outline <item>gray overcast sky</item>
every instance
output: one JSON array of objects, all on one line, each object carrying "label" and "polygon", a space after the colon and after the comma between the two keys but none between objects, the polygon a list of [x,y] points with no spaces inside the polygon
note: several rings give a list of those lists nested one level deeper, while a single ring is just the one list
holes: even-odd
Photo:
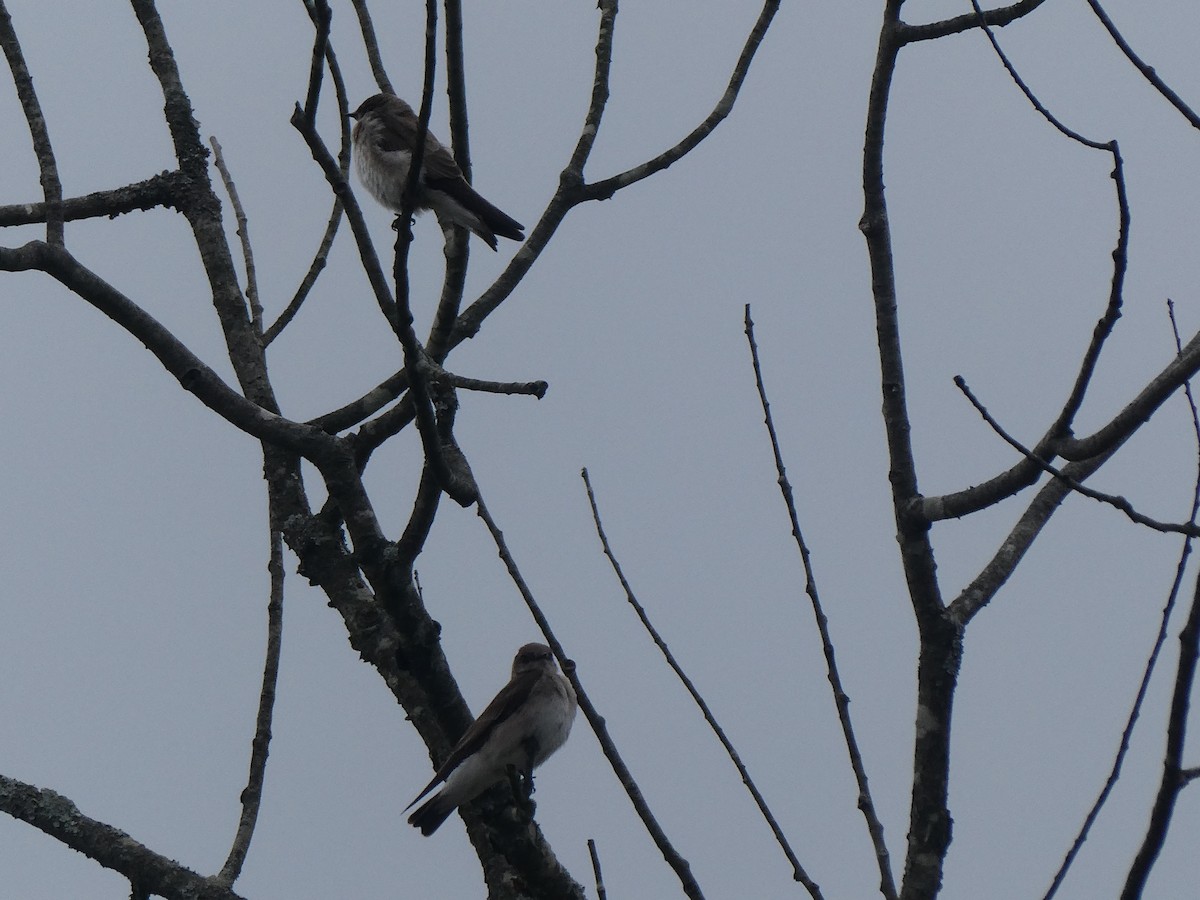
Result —
[{"label": "gray overcast sky", "polygon": [[[699,149],[663,174],[572,214],[519,290],[449,362],[461,374],[500,380],[547,379],[545,400],[464,393],[456,433],[513,551],[661,821],[710,898],[802,896],[734,771],[636,623],[598,548],[578,470],[588,466],[614,547],[644,605],[721,720],[826,897],[873,897],[877,883],[762,425],[742,329],[742,305],[751,303],[778,426],[895,867],[902,866],[911,773],[916,636],[893,541],[866,254],[861,234],[861,142],[880,3],[784,3],[731,116]],[[0,772],[66,794],[86,812],[204,873],[220,868],[235,826],[257,700],[266,620],[266,507],[258,445],[197,404],[130,336],[42,276],[0,279],[0,473],[3,618],[0,628]],[[961,373],[1014,435],[1033,442],[1060,406],[1108,293],[1116,217],[1109,158],[1064,140],[1029,108],[978,33],[908,48],[900,60],[885,155],[916,452],[926,494],[975,484],[1014,461],[951,384]],[[953,737],[953,836],[943,897],[985,900],[1041,896],[1105,776],[1154,634],[1180,545],[1078,497],[1067,502],[1010,584],[969,629]],[[283,663],[263,812],[239,891],[252,898],[481,897],[480,874],[458,819],[423,840],[399,813],[430,776],[428,754],[376,673],[358,660],[322,595],[289,577]],[[1174,299],[1185,335],[1200,325],[1196,134],[1121,58],[1083,2],[1054,2],[998,34],[1030,86],[1067,123],[1097,140],[1119,139],[1126,160],[1133,228],[1125,311],[1078,426],[1105,422],[1172,354],[1165,300]],[[306,82],[312,31],[300,3],[163,2],[159,4],[203,133],[220,139],[249,216],[263,301],[270,316],[285,306],[323,231],[330,193],[288,118]],[[597,10],[590,0],[465,3],[474,180],[484,195],[528,226],[536,221],[577,138],[590,91]],[[67,195],[114,187],[175,166],[142,36],[127,4],[14,0],[9,5],[44,107]],[[723,89],[758,4],[693,0],[624,5],[618,18],[611,104],[587,175],[601,178],[659,153],[703,119]],[[464,693],[477,712],[503,682],[515,648],[538,635],[475,514],[444,503],[419,574]],[[269,354],[284,413],[300,420],[346,402],[393,371],[399,356],[342,231],[316,293]],[[538,777],[538,818],[565,866],[588,884],[587,838],[597,840],[611,899],[674,897],[679,891],[580,718],[571,740]],[[184,219],[158,211],[67,226],[68,246],[227,375],[220,336]],[[1114,896],[1136,848],[1158,776],[1178,626],[1174,626],[1122,779],[1059,898]],[[1196,457],[1184,404],[1174,400],[1094,480],[1163,520],[1186,518]],[[0,817],[0,899],[127,898],[129,884],[24,825]],[[1105,6],[1130,40],[1187,101],[1200,102],[1195,3],[1112,1]],[[1024,506],[1020,501],[933,530],[946,595],[975,575]],[[412,101],[419,99],[423,3],[373,7],[391,80]],[[389,533],[402,528],[419,469],[420,445],[410,433],[375,454],[368,480]],[[37,172],[13,89],[0,90],[0,204],[39,200]],[[1148,897],[1179,898],[1194,890],[1200,794],[1185,790]],[[418,332],[426,331],[442,266],[440,231],[420,218],[412,262]],[[375,92],[348,3],[335,2],[333,40],[354,98]],[[509,259],[475,243],[467,296],[477,296]],[[920,22],[969,10],[968,2],[909,2],[905,19]],[[378,246],[390,245],[389,214],[366,204]],[[8,229],[5,247],[43,236],[39,229]],[[432,126],[447,137],[443,93]]]}]

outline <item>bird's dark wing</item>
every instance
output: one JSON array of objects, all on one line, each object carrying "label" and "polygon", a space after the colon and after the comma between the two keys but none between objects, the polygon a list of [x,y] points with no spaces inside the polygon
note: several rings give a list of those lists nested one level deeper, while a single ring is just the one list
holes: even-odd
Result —
[{"label": "bird's dark wing", "polygon": [[480,749],[498,725],[509,718],[528,698],[534,685],[543,673],[531,670],[514,677],[493,699],[468,729],[443,763],[431,781],[406,808],[410,808],[423,798],[436,786],[447,778],[462,761]]},{"label": "bird's dark wing", "polygon": [[[485,199],[460,175],[453,178],[434,178],[431,172],[426,179],[427,187],[441,191],[450,196],[466,209],[476,214],[489,229],[496,234],[509,239],[520,241],[524,240],[524,226]],[[488,242],[495,247],[494,239]]]},{"label": "bird's dark wing", "polygon": [[[378,140],[379,149],[389,152],[399,151],[410,152],[415,148],[418,129],[418,118],[410,108],[391,105],[379,111],[384,120],[385,126]],[[440,143],[436,137],[427,131],[423,163],[423,168],[427,179],[463,179],[462,172],[449,151]]]}]

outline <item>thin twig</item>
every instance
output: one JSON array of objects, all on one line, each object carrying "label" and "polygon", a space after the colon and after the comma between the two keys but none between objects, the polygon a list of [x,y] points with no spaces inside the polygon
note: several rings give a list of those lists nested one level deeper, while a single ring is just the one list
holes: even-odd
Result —
[{"label": "thin twig", "polygon": [[270,538],[270,558],[268,566],[270,581],[266,655],[247,784],[241,795],[242,810],[236,835],[228,857],[216,879],[221,885],[232,886],[240,874],[251,842],[261,804],[266,765],[272,734],[271,730],[281,652],[283,603],[285,572],[283,564],[283,537],[275,522],[276,516],[273,511]]},{"label": "thin twig", "polygon": [[676,851],[650,809],[641,791],[621,756],[607,729],[605,721],[591,701],[580,680],[575,663],[567,658],[548,621],[524,580],[508,548],[503,535],[480,494],[476,504],[477,512],[491,534],[511,579],[521,595],[548,644],[552,649],[575,690],[579,706],[596,736],[609,763],[659,850],[678,877],[685,895],[693,900],[703,900],[704,895],[691,872],[689,862]]},{"label": "thin twig", "polygon": [[61,246],[64,242],[64,223],[62,209],[62,187],[45,119],[9,13],[4,2],[0,0],[0,44],[9,66],[32,140],[46,207],[47,243]]},{"label": "thin twig", "polygon": [[610,545],[604,530],[588,471],[585,467],[581,472],[597,532],[603,551],[619,581],[627,599],[647,632],[663,654],[665,659],[699,708],[710,727],[726,751],[792,867],[794,880],[801,883],[815,900],[822,898],[818,885],[810,878],[797,858],[781,828],[743,763],[739,755],[715,717],[707,703],[677,661],[660,634],[650,621],[644,608],[636,597]]},{"label": "thin twig", "polygon": [[1179,793],[1187,782],[1180,777],[1191,694],[1200,655],[1200,573],[1188,617],[1179,637],[1180,655],[1167,725],[1167,744],[1162,765],[1162,775],[1144,840],[1132,864],[1120,900],[1141,900],[1146,883],[1164,845]]},{"label": "thin twig", "polygon": [[594,873],[597,895],[597,900],[606,900],[606,892],[603,881],[598,853],[594,839],[589,838],[587,843]]},{"label": "thin twig", "polygon": [[317,251],[304,277],[286,308],[266,330],[263,337],[263,347],[269,346],[296,316],[314,286],[319,275],[326,265],[331,247],[343,216],[343,206],[340,198],[335,198],[331,213]]},{"label": "thin twig", "polygon": [[1184,116],[1193,127],[1200,128],[1200,118],[1157,73],[1154,68],[1143,61],[1134,51],[1117,29],[1097,0],[1087,0],[1088,4],[1119,48],[1144,77]]},{"label": "thin twig", "polygon": [[587,185],[583,190],[587,199],[609,199],[618,191],[669,167],[694,149],[730,114],[756,54],[764,39],[773,19],[779,8],[781,0],[766,0],[744,44],[725,90],[708,116],[677,144],[644,163],[613,176]]},{"label": "thin twig", "polygon": [[220,175],[234,211],[246,272],[246,285],[245,294],[249,307],[253,327],[258,334],[262,334],[263,311],[259,298],[253,252],[248,232],[248,220],[231,174],[225,163],[221,146],[215,136],[210,136],[209,140],[214,152],[214,162]]},{"label": "thin twig", "polygon": [[311,59],[309,80],[304,107],[305,116],[311,124],[315,122],[330,32],[332,12],[326,0],[305,0],[305,5],[316,28]]},{"label": "thin twig", "polygon": [[[277,319],[266,331],[263,337],[263,347],[269,346],[295,317],[315,285],[317,279],[326,266],[328,254],[338,230],[344,211],[342,199],[335,195],[333,206],[316,253],[308,269],[287,306]],[[316,42],[324,45],[324,58],[334,84],[340,126],[341,146],[338,156],[338,163],[344,180],[348,176],[350,161],[350,148],[351,134],[348,115],[349,109],[345,86],[336,55],[327,35]],[[303,1],[319,31],[320,29],[318,14],[312,0]],[[315,131],[315,105],[310,108],[306,102],[306,114],[310,125]]]},{"label": "thin twig", "polygon": [[[1167,749],[1163,765],[1163,776],[1144,841],[1130,870],[1121,900],[1134,900],[1141,897],[1145,883],[1163,845],[1178,794],[1191,779],[1185,776],[1181,767],[1189,704],[1200,648],[1200,580],[1187,621],[1179,637],[1181,645],[1174,693],[1168,721]],[[1197,478],[1194,488],[1190,518],[1194,523],[1200,513],[1200,413],[1189,381],[1184,386],[1197,448]],[[1169,607],[1164,612],[1160,633],[1144,678],[1147,682],[1154,661],[1165,639]],[[1168,315],[1177,352],[1182,348],[1173,302],[1168,299]],[[1181,556],[1176,584],[1182,580],[1182,569],[1191,548],[1190,541],[1186,541]],[[1173,589],[1171,602],[1177,593]]]},{"label": "thin twig", "polygon": [[[1052,900],[1087,838],[1093,825],[1119,778],[1154,670],[1167,636],[1169,620],[1177,600],[1192,547],[1191,537],[1185,537],[1171,587],[1161,615],[1159,629],[1144,669],[1137,693],[1122,733],[1112,767],[1098,796],[1086,815],[1079,831],[1055,874],[1043,900]],[[1193,430],[1197,443],[1197,472],[1189,518],[1190,522],[1195,523],[1200,512],[1200,417],[1189,381],[1183,386],[1191,414]],[[1168,315],[1177,352],[1183,349],[1172,302],[1168,299]]]},{"label": "thin twig", "polygon": [[358,18],[366,52],[376,84],[381,92],[395,94],[384,68],[373,24],[366,0],[351,0],[351,4]]},{"label": "thin twig", "polygon": [[1160,532],[1181,534],[1192,537],[1200,537],[1200,528],[1194,523],[1167,523],[1156,520],[1138,512],[1128,500],[1123,497],[1092,489],[1073,479],[1062,471],[1039,457],[1008,433],[990,413],[973,393],[960,374],[953,379],[956,385],[980,415],[999,437],[1050,475],[1066,484],[1072,491],[1120,510],[1132,521]]},{"label": "thin twig", "polygon": [[791,485],[787,475],[765,388],[750,312],[750,304],[746,304],[744,321],[758,394],[770,440],[778,477],[778,482],[791,524],[792,534],[799,550],[805,575],[805,591],[809,598],[820,635],[830,685],[849,758],[859,791],[858,805],[864,817],[876,857],[881,879],[880,891],[887,900],[896,900],[897,894],[882,825],[875,809],[864,764],[854,731],[849,710],[850,699],[843,687],[836,661],[835,651],[828,625],[818,594],[810,552],[802,534]]}]

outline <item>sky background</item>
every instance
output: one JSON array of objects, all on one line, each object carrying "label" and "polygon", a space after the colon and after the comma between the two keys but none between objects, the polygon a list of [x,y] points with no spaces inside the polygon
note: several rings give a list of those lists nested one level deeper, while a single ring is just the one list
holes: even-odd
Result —
[{"label": "sky background", "polygon": [[[750,302],[772,406],[897,879],[902,869],[911,773],[916,635],[897,556],[889,496],[868,269],[860,219],[862,134],[880,3],[784,3],[730,116],[696,151],[664,173],[572,213],[515,294],[449,360],[454,372],[485,379],[549,381],[546,399],[462,393],[456,435],[517,560],[660,821],[709,897],[804,897],[731,765],[630,611],[598,545],[579,471],[588,467],[612,544],[643,605],[726,729],[810,874],[831,898],[875,896],[878,884],[764,430],[741,322]],[[265,642],[267,527],[260,447],[191,398],[129,335],[42,275],[0,278],[0,570],[0,772],[68,795],[82,811],[203,873],[219,870],[233,835],[245,780]],[[926,495],[964,488],[1015,462],[951,383],[960,373],[1014,436],[1034,442],[1061,406],[1108,294],[1116,221],[1110,157],[1064,140],[1030,109],[978,32],[903,50],[892,95],[885,158],[917,470]],[[954,717],[951,809],[955,822],[943,897],[1041,897],[1106,775],[1155,633],[1181,541],[1134,526],[1113,510],[1070,498],[999,596],[969,627]],[[278,700],[262,812],[238,892],[250,898],[482,897],[480,871],[457,818],[424,840],[399,812],[430,777],[429,755],[375,671],[359,661],[323,595],[289,575]],[[1173,298],[1185,337],[1200,326],[1198,139],[1120,55],[1082,1],[1059,0],[997,33],[1027,82],[1054,112],[1091,139],[1121,141],[1133,226],[1124,311],[1077,424],[1081,434],[1108,420],[1173,354],[1165,301]],[[300,3],[159,3],[202,132],[220,140],[249,217],[262,302],[272,320],[290,299],[323,232],[331,193],[288,117],[305,90],[313,32]],[[590,0],[464,3],[474,184],[489,199],[531,228],[555,189],[588,107],[598,12]],[[8,4],[46,115],[66,196],[115,187],[175,167],[143,36],[127,4],[14,0]],[[758,11],[756,3],[625,3],[617,19],[611,101],[586,175],[594,181],[639,163],[675,143],[713,108]],[[506,680],[514,649],[539,635],[475,514],[444,502],[418,573],[464,695],[477,712]],[[394,371],[399,357],[343,227],[315,293],[268,354],[284,415],[303,420],[347,402]],[[538,819],[563,864],[590,886],[586,840],[595,838],[613,900],[673,896],[679,891],[582,720],[538,778]],[[159,211],[67,225],[67,246],[231,379],[197,254],[182,216]],[[1115,896],[1140,840],[1158,778],[1179,624],[1174,622],[1123,776],[1059,898]],[[1185,405],[1175,398],[1092,481],[1162,520],[1187,517],[1197,459]],[[0,817],[0,899],[127,898],[129,883],[21,823]],[[1199,16],[1193,2],[1113,0],[1105,6],[1133,45],[1193,107],[1200,101]],[[952,598],[988,559],[1027,503],[1029,495],[932,530],[945,595]],[[374,455],[366,480],[387,533],[403,528],[420,468],[420,442],[406,432]],[[384,61],[398,91],[416,104],[421,86],[423,3],[373,6]],[[1178,899],[1194,889],[1200,794],[1186,789],[1146,896]],[[12,87],[0,91],[0,204],[41,199],[27,131]],[[427,332],[443,265],[440,229],[423,217],[411,255],[418,333]],[[349,4],[334,2],[333,39],[354,103],[375,91]],[[516,245],[473,242],[468,300],[501,272]],[[908,22],[966,12],[967,2],[907,2]],[[391,246],[390,213],[364,202],[378,248]],[[330,92],[319,123],[331,143],[337,126]],[[431,128],[447,137],[444,91],[439,90]],[[45,235],[22,227],[0,235],[6,247]]]}]

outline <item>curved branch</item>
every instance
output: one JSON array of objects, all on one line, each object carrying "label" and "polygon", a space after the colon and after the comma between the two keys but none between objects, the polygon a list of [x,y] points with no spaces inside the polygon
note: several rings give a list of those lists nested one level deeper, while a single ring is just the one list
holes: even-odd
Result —
[{"label": "curved branch", "polygon": [[733,745],[716,719],[709,706],[686,673],[678,663],[670,649],[652,623],[636,596],[611,548],[604,530],[588,472],[585,467],[581,473],[602,550],[643,627],[662,653],[667,663],[700,710],[704,718],[731,760],[776,839],[793,870],[793,879],[802,884],[814,900],[822,900],[823,896],[818,885],[813,881],[797,858],[783,831]]},{"label": "curved branch", "polygon": [[[918,25],[902,24],[901,39],[904,44],[939,38],[968,31],[979,26],[979,16],[973,12],[936,22]],[[1021,0],[1013,5],[983,12],[983,20],[986,25],[1003,27],[1036,10],[1046,0]]]},{"label": "curved branch", "polygon": [[[751,64],[780,5],[780,0],[766,0],[760,13],[745,42],[725,91],[709,115],[680,142],[647,162],[614,176],[583,186],[584,199],[603,200],[611,198],[617,191],[667,168],[679,160],[701,143],[731,112]],[[595,138],[595,129],[589,136],[588,147]],[[582,171],[582,158],[576,171]],[[595,125],[598,131],[598,116]]]},{"label": "curved branch", "polygon": [[49,789],[43,789],[0,775],[0,810],[31,825],[91,859],[129,879],[135,891],[176,900],[242,900],[241,895],[149,849],[122,831],[84,815],[71,800]]},{"label": "curved branch", "polygon": [[62,210],[62,187],[45,120],[14,28],[5,4],[0,0],[0,47],[9,65],[31,136],[45,201],[47,232],[46,241],[51,244],[62,245],[64,241],[64,222]]},{"label": "curved branch", "polygon": [[0,271],[43,271],[110,318],[145,345],[184,388],[219,415],[243,431],[271,444],[286,448],[319,464],[335,450],[338,441],[319,429],[290,421],[248,400],[228,385],[169,330],[122,293],[80,263],[64,248],[40,242],[34,242],[15,249],[0,248]]}]

